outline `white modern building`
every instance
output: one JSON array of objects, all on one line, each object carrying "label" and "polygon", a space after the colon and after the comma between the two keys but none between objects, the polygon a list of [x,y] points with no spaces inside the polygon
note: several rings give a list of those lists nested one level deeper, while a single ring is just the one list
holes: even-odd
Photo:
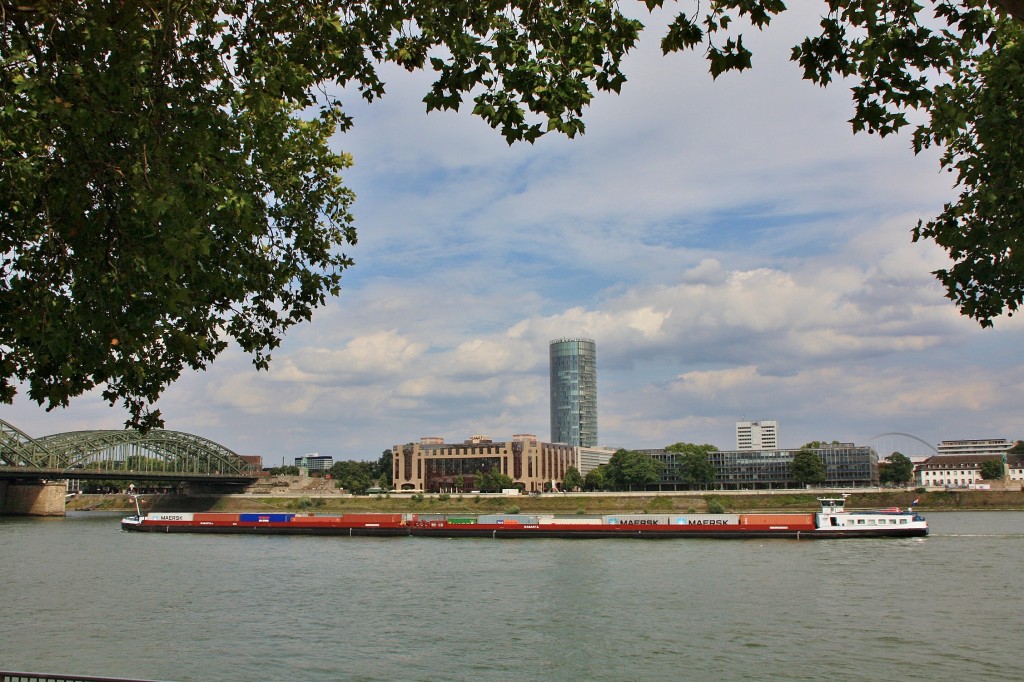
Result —
[{"label": "white modern building", "polygon": [[736,450],[774,450],[779,448],[778,427],[777,421],[742,421],[736,423]]},{"label": "white modern building", "polygon": [[577,452],[578,471],[584,476],[588,473],[596,469],[600,466],[609,463],[616,450],[608,448],[591,447],[578,447]]},{"label": "white modern building", "polygon": [[939,456],[987,456],[992,455],[1001,456],[1014,446],[1014,442],[1003,439],[976,439],[972,440],[959,440],[943,441],[938,444],[937,451]]}]

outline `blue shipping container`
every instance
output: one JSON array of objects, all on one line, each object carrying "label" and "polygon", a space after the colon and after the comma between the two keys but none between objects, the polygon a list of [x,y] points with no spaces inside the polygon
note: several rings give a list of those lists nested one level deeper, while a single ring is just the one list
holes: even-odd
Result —
[{"label": "blue shipping container", "polygon": [[240,515],[240,522],[271,522],[275,523],[290,522],[295,514],[281,513],[244,513]]}]

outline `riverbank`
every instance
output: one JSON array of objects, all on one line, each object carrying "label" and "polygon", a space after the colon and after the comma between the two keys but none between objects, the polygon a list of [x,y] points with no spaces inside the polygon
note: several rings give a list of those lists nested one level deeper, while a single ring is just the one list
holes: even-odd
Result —
[{"label": "riverbank", "polygon": [[[817,497],[835,492],[765,492],[757,494],[697,493],[565,495],[556,494],[514,497],[466,494],[413,496],[405,494],[370,496],[316,496],[282,497],[246,495],[204,496],[144,495],[143,512],[199,512],[292,511],[332,513],[387,512],[484,514],[499,512],[570,514],[596,514],[638,512],[663,513],[695,513],[708,511],[709,505],[725,512],[814,511],[819,508]],[[913,506],[922,511],[1024,511],[1024,491],[941,491],[920,493],[911,491],[896,491],[851,493],[846,501],[848,509],[870,509]],[[135,511],[134,502],[126,495],[78,495],[68,501],[66,511]]]}]

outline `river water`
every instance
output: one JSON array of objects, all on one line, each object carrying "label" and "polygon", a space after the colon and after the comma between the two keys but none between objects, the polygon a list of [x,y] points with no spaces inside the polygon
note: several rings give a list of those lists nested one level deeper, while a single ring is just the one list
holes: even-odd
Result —
[{"label": "river water", "polygon": [[1024,563],[1024,512],[946,513],[927,514],[933,530],[928,538],[818,541],[756,540],[531,540],[153,535],[120,532],[118,515],[79,513],[64,519],[0,519],[3,576],[0,589],[0,669],[168,680],[723,680],[1020,680],[1023,674],[1020,650],[1024,611],[1020,574]]}]

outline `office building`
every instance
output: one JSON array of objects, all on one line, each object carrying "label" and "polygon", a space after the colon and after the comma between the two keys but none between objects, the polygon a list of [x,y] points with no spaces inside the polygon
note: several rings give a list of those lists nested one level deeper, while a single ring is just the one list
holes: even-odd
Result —
[{"label": "office building", "polygon": [[295,457],[295,466],[307,471],[325,471],[329,469],[333,466],[333,456],[322,456],[317,453],[310,453],[299,457]]},{"label": "office building", "polygon": [[[733,451],[717,451],[709,453],[708,460],[715,469],[715,481],[696,487],[722,490],[752,490],[791,489],[801,487],[792,474],[791,465],[799,450],[760,449],[753,450],[746,449]],[[824,488],[875,486],[879,485],[878,456],[872,447],[837,442],[810,449],[822,460],[825,472]],[[662,464],[660,481],[651,487],[661,491],[686,490],[693,487],[680,477],[683,455],[661,449],[643,451]]]},{"label": "office building", "polygon": [[1002,456],[1014,446],[1014,442],[1004,439],[974,439],[970,440],[959,440],[943,441],[938,444],[937,452],[939,456]]},{"label": "office building", "polygon": [[744,421],[736,423],[736,450],[772,450],[779,448],[778,429],[777,421],[759,421],[755,422]]},{"label": "office building", "polygon": [[577,447],[577,460],[578,464],[577,468],[581,475],[585,475],[593,471],[601,466],[609,463],[611,458],[616,453],[615,449],[594,447],[595,448]]},{"label": "office building", "polygon": [[440,437],[425,437],[416,442],[393,446],[393,478],[396,489],[431,492],[463,492],[479,488],[479,476],[495,470],[510,477],[516,487],[525,492],[541,492],[559,488],[569,466],[579,468],[577,448],[567,445],[540,442],[533,434],[517,434],[507,441],[494,441],[484,435],[475,435],[460,443],[448,443]]},{"label": "office building", "polygon": [[565,338],[551,341],[549,345],[550,361],[550,396],[551,442],[583,447],[596,447],[598,437],[596,367],[596,345],[593,340],[581,338]]}]

